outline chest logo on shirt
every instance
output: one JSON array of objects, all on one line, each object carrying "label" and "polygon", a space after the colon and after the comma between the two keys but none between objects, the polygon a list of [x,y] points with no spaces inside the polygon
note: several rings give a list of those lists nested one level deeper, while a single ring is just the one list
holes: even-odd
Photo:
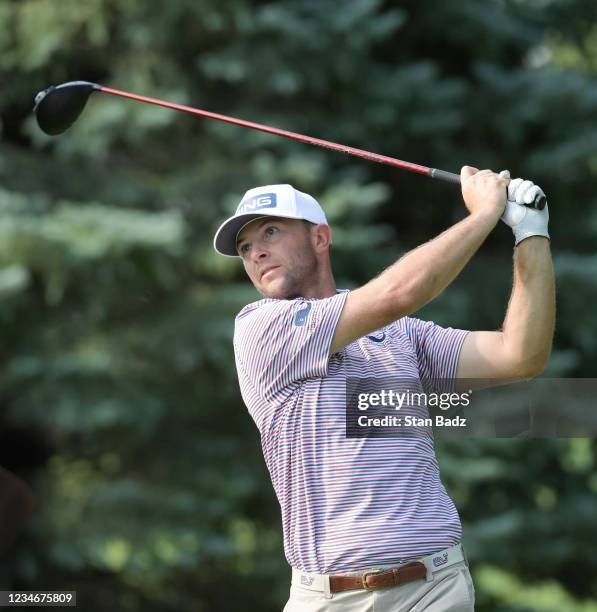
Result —
[{"label": "chest logo on shirt", "polygon": [[300,310],[295,314],[293,322],[295,326],[302,326],[306,323],[307,317],[311,309],[312,305],[311,303],[307,303],[304,308]]},{"label": "chest logo on shirt", "polygon": [[369,339],[374,342],[379,343],[384,342],[386,335],[383,331],[380,337],[373,336],[371,335],[365,336]]}]

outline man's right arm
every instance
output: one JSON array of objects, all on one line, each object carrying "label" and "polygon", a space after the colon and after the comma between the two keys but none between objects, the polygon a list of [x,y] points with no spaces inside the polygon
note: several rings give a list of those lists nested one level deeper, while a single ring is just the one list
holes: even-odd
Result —
[{"label": "man's right arm", "polygon": [[488,170],[481,171],[465,166],[461,172],[463,198],[470,215],[429,242],[411,251],[365,285],[349,293],[334,333],[330,354],[337,352],[353,341],[419,309],[442,292],[457,276],[496,225],[505,208],[507,180]]}]

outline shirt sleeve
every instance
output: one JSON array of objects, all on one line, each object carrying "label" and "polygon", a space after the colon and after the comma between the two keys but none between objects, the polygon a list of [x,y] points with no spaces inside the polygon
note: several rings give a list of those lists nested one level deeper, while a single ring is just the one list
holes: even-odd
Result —
[{"label": "shirt sleeve", "polygon": [[452,388],[456,373],[462,345],[466,336],[469,332],[465,330],[442,327],[431,321],[424,321],[414,318],[406,318],[406,331],[416,352],[420,379],[434,381],[434,386],[439,385],[444,388]]},{"label": "shirt sleeve", "polygon": [[339,293],[329,298],[314,300],[263,300],[245,308],[236,318],[234,341],[236,363],[242,390],[243,383],[250,383],[253,391],[260,400],[272,404],[283,402],[303,379],[327,376],[330,347],[337,323],[346,299],[346,293]]}]

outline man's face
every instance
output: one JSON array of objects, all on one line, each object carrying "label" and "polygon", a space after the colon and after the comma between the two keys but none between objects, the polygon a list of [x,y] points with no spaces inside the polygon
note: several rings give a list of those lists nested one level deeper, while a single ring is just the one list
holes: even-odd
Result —
[{"label": "man's face", "polygon": [[237,236],[237,249],[243,261],[246,272],[260,294],[266,297],[280,299],[292,299],[300,296],[304,296],[309,286],[317,278],[318,262],[311,239],[310,228],[301,220],[267,217],[250,222]]}]

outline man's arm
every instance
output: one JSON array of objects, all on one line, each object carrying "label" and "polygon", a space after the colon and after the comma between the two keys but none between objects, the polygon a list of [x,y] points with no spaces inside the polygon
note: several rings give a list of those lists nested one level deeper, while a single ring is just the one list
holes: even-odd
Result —
[{"label": "man's arm", "polygon": [[[476,332],[469,334],[462,347],[457,373],[458,378],[478,378],[477,383],[462,381],[467,386],[477,388],[490,386],[488,379],[497,379],[504,382],[534,377],[545,368],[550,355],[555,322],[555,286],[553,268],[550,254],[548,226],[549,214],[547,205],[542,211],[524,207],[543,191],[530,181],[518,178],[508,184],[508,201],[502,220],[512,228],[515,239],[514,273],[513,288],[502,332]],[[508,179],[510,173],[503,171],[501,175]]]},{"label": "man's arm", "polygon": [[[502,331],[498,332],[477,331],[469,333],[462,346],[457,371],[457,378],[469,378],[512,380],[530,378],[542,372],[547,363],[550,355],[555,322],[555,282],[548,238],[533,236],[521,242],[515,251],[513,287]],[[467,388],[471,386],[467,380]]]},{"label": "man's arm", "polygon": [[335,353],[351,342],[417,310],[441,293],[456,277],[495,226],[503,212],[506,204],[505,191],[508,180],[488,170],[479,171],[466,165],[461,172],[463,198],[470,215],[427,243],[410,252],[368,283],[349,293],[333,337],[330,354]]}]

